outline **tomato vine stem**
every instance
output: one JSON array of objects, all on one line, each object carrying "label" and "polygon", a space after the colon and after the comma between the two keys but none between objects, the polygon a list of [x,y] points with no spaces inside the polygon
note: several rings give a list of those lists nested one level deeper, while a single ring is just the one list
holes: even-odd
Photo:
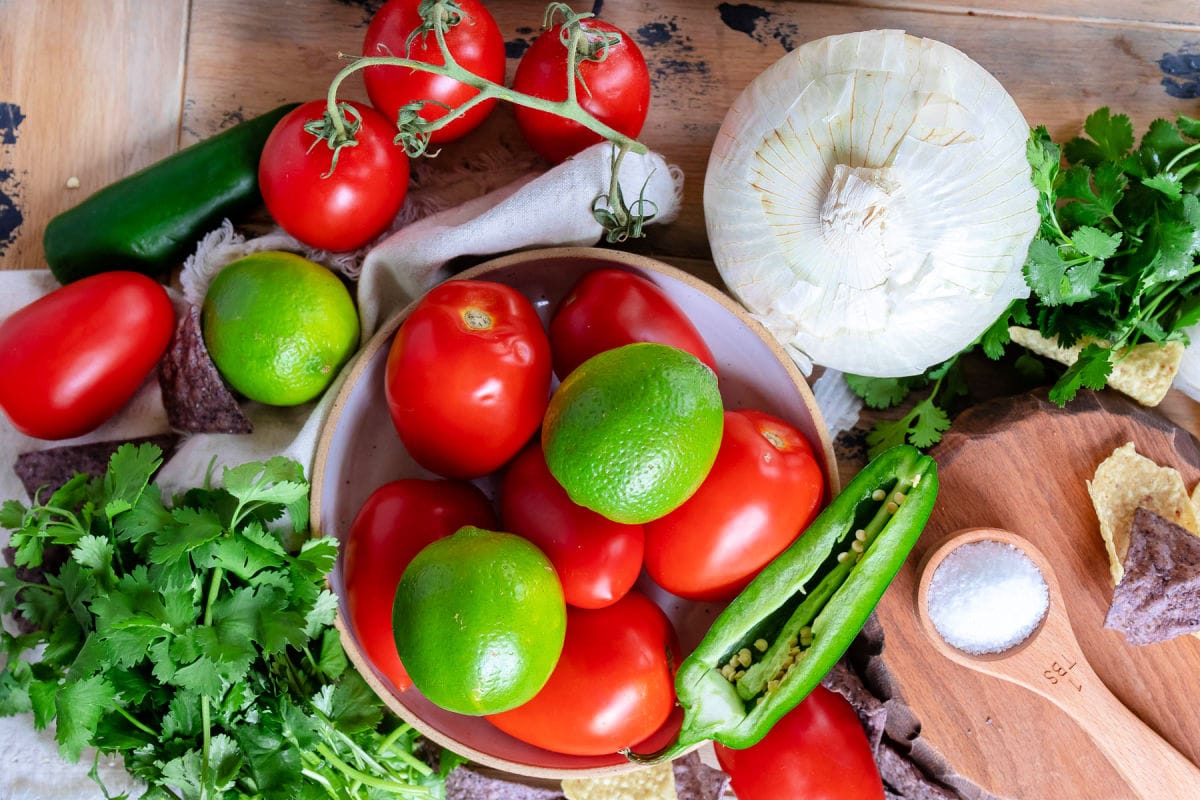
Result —
[{"label": "tomato vine stem", "polygon": [[357,71],[373,66],[399,66],[454,79],[478,89],[479,94],[433,122],[415,122],[419,135],[426,138],[428,134],[448,124],[474,105],[493,98],[572,120],[610,141],[619,148],[638,154],[645,154],[650,151],[643,143],[612,128],[586,112],[573,97],[560,101],[552,101],[519,92],[481,77],[459,66],[437,65],[397,56],[380,56],[362,57],[339,53],[339,58],[354,59],[336,75],[330,85],[327,96],[327,108],[335,134],[340,139],[350,138],[338,106],[337,94],[341,84]]}]

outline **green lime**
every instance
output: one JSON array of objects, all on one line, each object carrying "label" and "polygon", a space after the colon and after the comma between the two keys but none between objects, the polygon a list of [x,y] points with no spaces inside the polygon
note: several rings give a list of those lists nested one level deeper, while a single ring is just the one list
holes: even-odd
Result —
[{"label": "green lime", "polygon": [[723,408],[716,375],[696,357],[671,346],[639,342],[599,353],[571,372],[551,398],[542,429],[542,442],[549,469],[574,502],[617,522],[636,524],[659,518],[682,504],[701,484],[715,461],[723,431]]},{"label": "green lime", "polygon": [[393,606],[393,627],[398,654],[414,684],[434,705],[468,715],[494,714],[511,709],[531,699],[548,680],[561,654],[565,636],[566,616],[564,596],[557,573],[543,552],[523,537],[468,526],[423,548],[404,571],[398,585]]},{"label": "green lime", "polygon": [[330,270],[292,253],[270,251],[249,255],[225,267],[210,283],[202,308],[203,339],[218,370],[234,389],[250,399],[271,405],[292,406],[312,400],[326,389],[359,344],[358,314],[345,284]]}]

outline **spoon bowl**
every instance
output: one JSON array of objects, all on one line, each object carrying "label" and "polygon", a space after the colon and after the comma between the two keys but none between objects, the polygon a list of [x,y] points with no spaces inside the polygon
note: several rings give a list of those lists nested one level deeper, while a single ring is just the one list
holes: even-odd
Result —
[{"label": "spoon bowl", "polygon": [[[1200,771],[1113,695],[1089,664],[1073,632],[1057,578],[1047,558],[1025,538],[1004,529],[974,528],[957,532],[930,553],[920,565],[917,595],[917,614],[923,631],[937,650],[960,665],[1014,683],[1051,701],[1079,724],[1127,782],[1136,797],[1145,799],[1184,798],[1200,796]],[[928,610],[929,589],[934,573],[948,555],[964,545],[982,541],[994,541],[1012,545],[1025,554],[1040,571],[1048,590],[1048,606],[1041,622],[1023,641],[999,653],[975,655],[945,642],[933,623]]]}]

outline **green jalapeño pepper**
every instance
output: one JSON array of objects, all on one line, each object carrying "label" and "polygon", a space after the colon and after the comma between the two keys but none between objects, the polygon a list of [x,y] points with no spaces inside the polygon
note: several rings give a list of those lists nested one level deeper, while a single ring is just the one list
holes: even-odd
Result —
[{"label": "green jalape\u00f1o pepper", "polygon": [[625,753],[631,760],[647,762],[670,759],[702,741],[715,740],[734,749],[755,745],[781,717],[800,703],[838,661],[855,638],[909,554],[932,511],[938,488],[935,461],[908,444],[891,448],[869,463],[810,525],[804,535],[763,569],[718,617],[695,651],[683,661],[676,675],[677,698],[684,711],[683,725],[676,739],[663,750],[650,754]]},{"label": "green jalape\u00f1o pepper", "polygon": [[291,103],[237,124],[103,188],[51,220],[43,235],[44,255],[52,274],[64,284],[104,271],[120,269],[133,270],[155,276],[173,267],[196,246],[197,238],[227,217],[251,207],[259,201],[258,163],[267,138],[278,121],[298,104]]}]

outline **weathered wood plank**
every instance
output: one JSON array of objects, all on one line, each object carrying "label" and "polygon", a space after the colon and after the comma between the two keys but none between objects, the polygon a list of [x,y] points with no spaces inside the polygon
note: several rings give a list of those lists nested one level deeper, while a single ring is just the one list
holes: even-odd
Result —
[{"label": "weathered wood plank", "polygon": [[[41,235],[48,220],[103,186],[177,150],[189,6],[188,0],[113,0],[99,4],[88,0],[0,0],[0,269],[42,267]],[[66,188],[70,178],[78,179],[78,189]]]},{"label": "weathered wood plank", "polygon": [[[1056,136],[1074,135],[1089,112],[1104,104],[1130,114],[1140,127],[1155,117],[1196,112],[1195,101],[1176,96],[1188,90],[1163,86],[1162,58],[1193,48],[1197,35],[1192,31],[1046,19],[940,13],[838,4],[781,1],[733,4],[610,2],[603,4],[601,15],[628,31],[644,50],[654,79],[654,94],[643,140],[683,168],[686,178],[683,214],[673,225],[651,229],[648,241],[637,246],[649,252],[695,258],[708,257],[702,210],[703,177],[708,154],[725,112],[738,93],[755,76],[790,49],[820,36],[878,27],[900,28],[954,45],[988,68],[1007,87],[1030,122],[1047,124]],[[185,115],[185,138],[207,135],[222,126],[230,114],[265,110],[283,100],[321,97],[338,68],[337,50],[358,51],[371,3],[311,2],[293,4],[287,14],[241,0],[195,0]],[[510,71],[539,24],[541,4],[524,0],[493,6],[509,45]],[[502,108],[485,128],[440,155],[435,170],[448,170],[500,137],[513,143],[508,111]],[[361,84],[352,78],[346,97],[361,97]]]},{"label": "weathered wood plank", "polygon": [[992,0],[986,2],[956,2],[949,0],[841,0],[845,5],[925,11],[950,14],[963,14],[981,17],[993,16],[1030,17],[1052,21],[1084,21],[1108,23],[1125,27],[1149,27],[1200,28],[1200,4],[1184,0]]}]

